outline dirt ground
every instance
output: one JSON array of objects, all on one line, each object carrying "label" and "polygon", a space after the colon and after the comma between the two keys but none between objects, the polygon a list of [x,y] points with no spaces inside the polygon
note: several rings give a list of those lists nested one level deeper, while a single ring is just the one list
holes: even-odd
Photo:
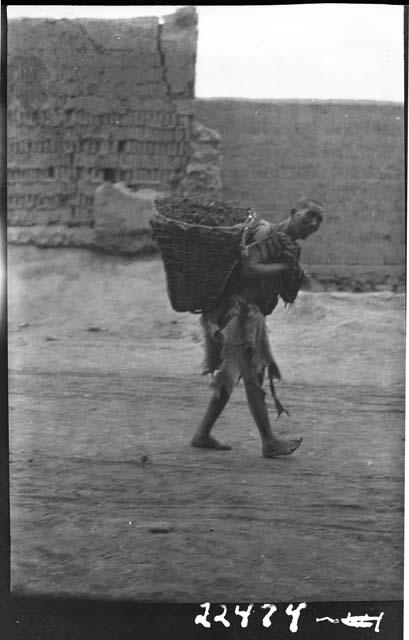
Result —
[{"label": "dirt ground", "polygon": [[213,452],[190,448],[189,440],[203,413],[209,396],[208,381],[201,376],[202,347],[198,317],[173,312],[168,302],[162,263],[157,257],[138,261],[98,255],[84,250],[44,250],[31,247],[9,247],[9,336],[11,531],[12,590],[29,594],[58,594],[175,602],[270,602],[304,600],[385,600],[402,598],[403,547],[404,395],[404,295],[387,292],[359,294],[335,292],[301,293],[293,308],[279,307],[268,321],[272,346],[283,375],[278,395],[291,414],[273,422],[280,436],[304,436],[302,447],[290,458],[270,460],[262,459],[257,431],[249,415],[241,384],[215,430],[217,437],[234,445],[231,452]]}]

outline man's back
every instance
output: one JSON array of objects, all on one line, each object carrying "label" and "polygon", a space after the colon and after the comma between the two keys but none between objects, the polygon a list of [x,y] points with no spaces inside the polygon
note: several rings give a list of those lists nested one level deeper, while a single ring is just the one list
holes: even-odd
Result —
[{"label": "man's back", "polygon": [[238,292],[242,296],[249,302],[256,304],[266,315],[272,312],[278,302],[277,283],[277,279],[273,277],[266,279],[255,278],[248,274],[252,265],[257,263],[270,264],[274,262],[279,262],[279,255],[273,243],[267,242],[274,230],[274,226],[270,223],[264,220],[260,220],[252,235],[252,240],[244,252]]}]

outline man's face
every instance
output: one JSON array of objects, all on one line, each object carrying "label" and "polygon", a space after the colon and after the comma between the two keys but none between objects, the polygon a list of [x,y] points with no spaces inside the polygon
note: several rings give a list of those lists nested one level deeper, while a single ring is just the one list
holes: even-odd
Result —
[{"label": "man's face", "polygon": [[292,227],[294,235],[300,239],[304,239],[308,237],[318,230],[322,221],[322,214],[318,210],[309,209],[301,211],[295,211],[292,215]]}]

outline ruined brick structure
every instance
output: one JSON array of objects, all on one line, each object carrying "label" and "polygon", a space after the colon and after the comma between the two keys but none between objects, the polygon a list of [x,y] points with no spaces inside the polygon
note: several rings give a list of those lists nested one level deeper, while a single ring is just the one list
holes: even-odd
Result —
[{"label": "ruined brick structure", "polygon": [[194,135],[193,107],[197,32],[197,14],[192,6],[160,19],[152,17],[123,20],[58,20],[28,19],[9,21],[8,30],[8,221],[10,227],[62,225],[66,227],[92,227],[95,221],[94,196],[96,188],[104,182],[122,182],[132,189],[146,188],[176,193],[186,189],[185,174],[192,153],[191,140]]}]

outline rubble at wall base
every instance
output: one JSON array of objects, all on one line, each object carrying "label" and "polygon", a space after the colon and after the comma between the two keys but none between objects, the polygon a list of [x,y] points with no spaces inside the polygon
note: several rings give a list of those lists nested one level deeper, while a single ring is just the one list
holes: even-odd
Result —
[{"label": "rubble at wall base", "polygon": [[7,232],[7,239],[9,244],[26,245],[31,244],[36,246],[45,248],[50,247],[64,247],[93,248],[96,246],[95,239],[95,230],[90,227],[70,227],[63,225],[37,225],[33,226],[9,226]]},{"label": "rubble at wall base", "polygon": [[127,255],[140,256],[157,253],[157,246],[153,239],[150,230],[145,230],[133,233],[120,233],[113,235],[109,234],[105,236],[101,233],[97,234],[95,228],[87,227],[71,227],[60,225],[48,225],[50,226],[9,227],[7,235],[9,245],[32,245],[42,248],[75,248],[90,249],[116,255]]},{"label": "rubble at wall base", "polygon": [[[42,248],[70,248],[87,249],[120,256],[135,256],[139,257],[157,254],[157,247],[152,238],[150,231],[146,230],[136,233],[117,234],[115,238],[110,235],[97,241],[97,235],[94,228],[79,228],[59,226],[38,226],[34,227],[8,227],[8,243],[12,245],[32,245]],[[313,266],[307,265],[308,275],[308,284],[303,290],[314,292],[329,291],[350,291],[359,293],[387,291],[397,293],[405,293],[406,282],[404,269],[395,265],[387,267],[370,269],[356,265],[352,267],[346,267],[342,265],[333,265],[329,274],[322,267],[318,269]]]}]

